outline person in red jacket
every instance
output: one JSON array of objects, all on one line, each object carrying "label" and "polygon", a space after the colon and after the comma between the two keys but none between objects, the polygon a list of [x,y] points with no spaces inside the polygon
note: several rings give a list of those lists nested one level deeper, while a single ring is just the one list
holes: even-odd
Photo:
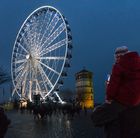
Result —
[{"label": "person in red jacket", "polygon": [[127,47],[123,46],[116,49],[115,55],[116,61],[113,67],[109,83],[108,82],[106,93],[106,100],[109,101],[115,100],[123,105],[128,106],[135,106],[139,104],[140,104],[140,58],[137,52],[132,52],[128,51]]},{"label": "person in red jacket", "polygon": [[110,76],[110,80],[108,82],[107,80],[106,89],[106,96],[105,103],[95,108],[92,114],[92,120],[95,126],[104,126],[106,138],[121,138],[121,129],[119,120],[120,114],[124,111],[125,111],[130,107],[134,107],[140,104],[140,58],[138,52],[132,52],[127,50],[129,49],[125,46],[120,47],[116,48],[115,53],[115,64],[113,65],[112,72]]}]

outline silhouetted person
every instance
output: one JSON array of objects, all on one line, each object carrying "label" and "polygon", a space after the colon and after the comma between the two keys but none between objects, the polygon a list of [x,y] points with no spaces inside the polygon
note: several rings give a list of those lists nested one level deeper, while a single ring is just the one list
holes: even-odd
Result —
[{"label": "silhouetted person", "polygon": [[5,135],[7,131],[8,127],[8,126],[11,122],[7,117],[5,113],[4,114],[4,110],[1,106],[0,109],[0,138],[4,138]]},{"label": "silhouetted person", "polygon": [[84,105],[84,114],[87,115],[87,109]]},{"label": "silhouetted person", "polygon": [[40,117],[39,116],[39,106],[34,105],[33,110],[34,119],[36,119],[37,117],[38,121]]}]

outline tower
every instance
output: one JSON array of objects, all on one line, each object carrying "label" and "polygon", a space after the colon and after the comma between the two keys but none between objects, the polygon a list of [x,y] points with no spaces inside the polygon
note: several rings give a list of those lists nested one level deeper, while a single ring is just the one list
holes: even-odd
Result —
[{"label": "tower", "polygon": [[79,102],[83,109],[84,107],[88,108],[93,108],[94,106],[94,102],[93,91],[94,93],[93,87],[92,76],[92,72],[88,71],[85,69],[84,69],[79,72],[75,74],[76,84],[76,101]]}]

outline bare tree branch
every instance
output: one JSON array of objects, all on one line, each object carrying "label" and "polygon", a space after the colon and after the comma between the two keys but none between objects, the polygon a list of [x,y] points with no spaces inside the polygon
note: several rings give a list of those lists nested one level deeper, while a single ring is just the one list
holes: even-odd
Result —
[{"label": "bare tree branch", "polygon": [[10,76],[4,69],[0,67],[0,85],[9,81],[11,81],[11,77]]}]

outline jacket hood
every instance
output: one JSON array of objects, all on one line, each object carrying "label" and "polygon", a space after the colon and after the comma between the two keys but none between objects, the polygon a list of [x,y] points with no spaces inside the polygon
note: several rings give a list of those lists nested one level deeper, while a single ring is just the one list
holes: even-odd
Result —
[{"label": "jacket hood", "polygon": [[128,52],[128,53],[121,57],[121,58],[119,62],[120,65],[125,69],[130,70],[128,71],[133,71],[140,70],[140,58],[137,52]]}]

